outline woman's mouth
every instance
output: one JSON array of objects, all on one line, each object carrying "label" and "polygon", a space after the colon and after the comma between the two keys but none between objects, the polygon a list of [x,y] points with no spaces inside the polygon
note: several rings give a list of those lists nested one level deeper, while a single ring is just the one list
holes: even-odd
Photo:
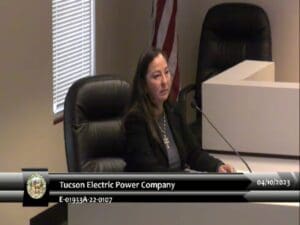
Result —
[{"label": "woman's mouth", "polygon": [[164,89],[160,91],[160,94],[163,95],[168,94],[168,89]]}]

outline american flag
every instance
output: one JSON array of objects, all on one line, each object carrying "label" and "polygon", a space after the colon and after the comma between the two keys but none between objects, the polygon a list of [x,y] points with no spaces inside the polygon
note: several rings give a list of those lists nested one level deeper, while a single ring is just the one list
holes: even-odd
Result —
[{"label": "american flag", "polygon": [[154,23],[153,35],[152,42],[152,46],[162,49],[166,53],[168,57],[168,63],[171,74],[174,76],[173,83],[170,95],[172,100],[176,101],[179,92],[180,86],[179,71],[178,67],[177,44],[176,20],[177,8],[177,0],[154,0],[153,3],[152,15]]}]

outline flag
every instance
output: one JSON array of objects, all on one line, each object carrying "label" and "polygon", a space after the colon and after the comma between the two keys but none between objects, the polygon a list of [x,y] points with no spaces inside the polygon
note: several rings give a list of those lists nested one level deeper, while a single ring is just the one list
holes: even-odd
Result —
[{"label": "flag", "polygon": [[152,16],[154,25],[153,32],[152,42],[152,46],[162,49],[166,54],[168,58],[168,63],[170,72],[173,76],[173,82],[170,94],[171,100],[176,101],[179,93],[180,86],[179,71],[178,67],[177,44],[176,20],[177,8],[177,0],[153,0]]}]

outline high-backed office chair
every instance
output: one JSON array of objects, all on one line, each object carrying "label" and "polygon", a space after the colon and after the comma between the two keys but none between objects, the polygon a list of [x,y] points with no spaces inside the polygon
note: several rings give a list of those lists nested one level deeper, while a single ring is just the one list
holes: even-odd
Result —
[{"label": "high-backed office chair", "polygon": [[130,87],[128,83],[110,75],[98,75],[80,79],[71,86],[66,97],[64,109],[64,131],[66,154],[68,168],[68,172],[118,172],[123,171],[126,164],[123,158],[124,138],[121,126],[121,121],[124,111],[128,104],[130,92]]},{"label": "high-backed office chair", "polygon": [[[202,107],[202,98],[201,94],[202,88],[202,83],[206,80],[227,69],[246,59],[272,61],[271,46],[271,31],[268,17],[264,10],[258,6],[252,4],[240,3],[224,3],[215,6],[209,9],[205,17],[202,28],[198,56],[198,64],[196,80],[195,84],[189,85],[182,89],[179,96],[179,103],[183,114],[186,114],[187,101],[187,95],[194,90],[194,97],[198,106]],[[202,125],[200,113],[198,111],[196,121],[191,124],[191,128],[197,139],[201,141],[202,135]]]}]

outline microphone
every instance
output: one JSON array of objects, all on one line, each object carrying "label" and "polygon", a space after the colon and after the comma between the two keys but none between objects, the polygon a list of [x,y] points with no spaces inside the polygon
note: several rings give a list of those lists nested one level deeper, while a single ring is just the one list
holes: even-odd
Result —
[{"label": "microphone", "polygon": [[208,117],[197,104],[194,98],[191,103],[192,108],[193,108],[202,114],[207,121],[214,129],[219,135],[227,144],[234,152],[244,164],[247,168],[250,173],[252,173],[252,171],[250,167],[246,161],[243,158],[240,154],[230,143],[215,126],[210,120]]}]

